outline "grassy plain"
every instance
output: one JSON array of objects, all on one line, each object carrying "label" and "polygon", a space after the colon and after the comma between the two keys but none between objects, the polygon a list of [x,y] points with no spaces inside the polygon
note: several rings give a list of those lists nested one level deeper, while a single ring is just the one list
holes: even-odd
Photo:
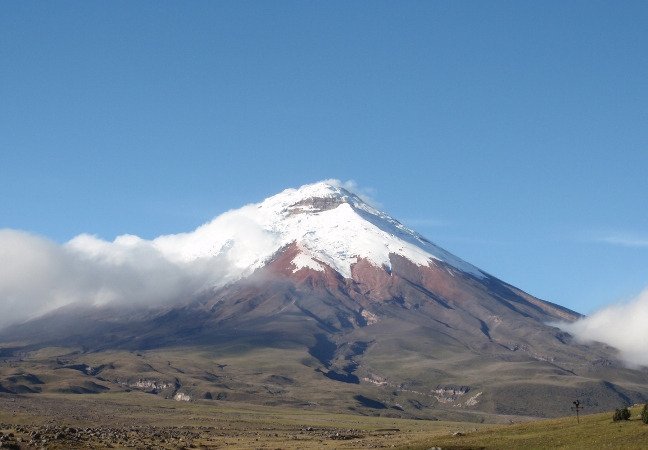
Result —
[{"label": "grassy plain", "polygon": [[14,396],[0,395],[0,427],[3,434],[13,433],[17,444],[27,448],[160,448],[260,448],[284,449],[313,448],[409,448],[417,446],[431,437],[447,435],[457,432],[468,433],[486,426],[481,424],[404,419],[332,413],[314,410],[279,407],[270,407],[230,402],[178,402],[139,392],[94,394],[45,394]]},{"label": "grassy plain", "polygon": [[139,392],[93,394],[45,394],[16,396],[0,395],[0,433],[13,433],[17,448],[164,448],[168,449],[193,448],[237,448],[262,449],[335,448],[484,449],[618,449],[645,449],[648,443],[648,427],[639,420],[640,407],[632,407],[632,419],[626,422],[613,422],[611,412],[582,416],[579,424],[574,417],[502,425],[490,425],[459,422],[402,419],[334,413],[300,408],[272,407],[230,402],[178,402]]}]

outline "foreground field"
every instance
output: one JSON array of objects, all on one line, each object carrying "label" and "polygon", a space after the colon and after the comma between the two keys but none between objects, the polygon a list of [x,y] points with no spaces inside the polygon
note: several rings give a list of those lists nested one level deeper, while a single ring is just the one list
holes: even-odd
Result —
[{"label": "foreground field", "polygon": [[6,443],[17,448],[48,448],[57,449],[80,448],[260,448],[284,449],[311,448],[411,448],[426,442],[431,437],[472,432],[486,425],[468,423],[399,419],[338,414],[306,410],[239,404],[217,404],[210,402],[179,402],[161,399],[151,394],[134,393],[83,395],[62,395],[48,394],[17,396],[0,395],[0,428]]},{"label": "foreground field", "polygon": [[76,395],[50,394],[15,396],[0,394],[0,448],[30,449],[121,448],[158,449],[216,448],[283,449],[320,448],[501,449],[521,448],[544,449],[620,448],[629,449],[644,449],[648,440],[648,427],[638,419],[639,407],[632,408],[632,421],[613,423],[609,413],[584,416],[578,424],[574,417],[504,425],[488,425],[469,423],[403,419],[339,414],[310,410],[252,405],[240,403],[182,402],[161,399],[156,396],[133,392],[116,394]]}]

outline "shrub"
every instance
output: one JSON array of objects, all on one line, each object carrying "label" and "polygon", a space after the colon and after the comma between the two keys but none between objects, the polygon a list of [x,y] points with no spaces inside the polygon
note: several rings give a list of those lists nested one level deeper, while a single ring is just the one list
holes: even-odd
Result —
[{"label": "shrub", "polygon": [[644,405],[641,415],[641,419],[644,424],[648,424],[648,403]]},{"label": "shrub", "polygon": [[620,408],[615,410],[615,412],[613,416],[613,421],[618,422],[616,421],[629,420],[631,415],[631,414],[628,408],[624,407],[625,408]]}]

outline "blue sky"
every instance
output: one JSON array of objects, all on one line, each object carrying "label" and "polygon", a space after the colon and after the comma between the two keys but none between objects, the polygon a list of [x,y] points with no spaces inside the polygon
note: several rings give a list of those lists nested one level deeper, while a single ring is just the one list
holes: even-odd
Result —
[{"label": "blue sky", "polygon": [[372,193],[385,210],[459,256],[530,293],[586,313],[604,305],[633,296],[648,285],[648,3],[600,1],[256,2],[49,2],[7,1],[0,3],[0,227],[24,230],[63,242],[85,231],[109,240],[125,232],[147,237],[190,230],[226,210],[259,200],[283,189],[327,178],[353,180]]}]

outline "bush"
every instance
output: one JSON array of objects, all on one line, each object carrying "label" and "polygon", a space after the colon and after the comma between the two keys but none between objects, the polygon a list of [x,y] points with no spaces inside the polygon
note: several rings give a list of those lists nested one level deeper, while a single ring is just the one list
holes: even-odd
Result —
[{"label": "bush", "polygon": [[620,408],[615,410],[615,412],[613,416],[613,421],[618,422],[616,421],[629,420],[631,415],[631,414],[628,408],[624,407],[625,408]]},{"label": "bush", "polygon": [[644,405],[641,415],[641,419],[644,424],[648,424],[648,403]]}]

